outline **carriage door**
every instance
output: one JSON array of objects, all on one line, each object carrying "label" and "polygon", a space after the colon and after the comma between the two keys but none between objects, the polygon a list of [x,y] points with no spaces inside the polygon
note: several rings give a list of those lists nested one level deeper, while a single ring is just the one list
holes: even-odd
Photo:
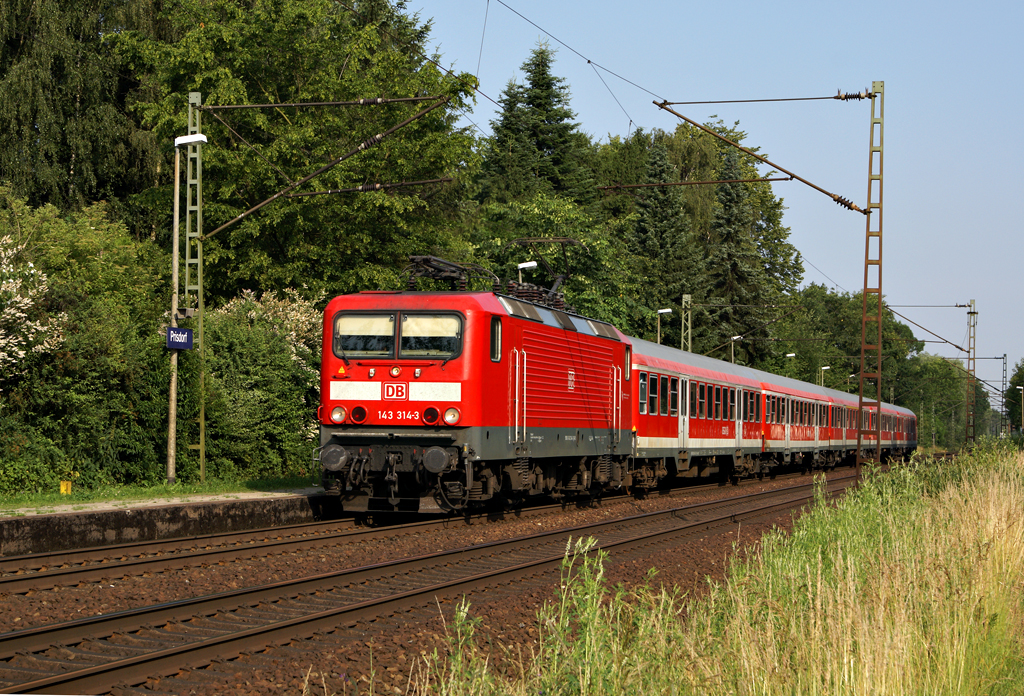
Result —
[{"label": "carriage door", "polygon": [[688,421],[690,397],[689,396],[689,381],[683,377],[679,377],[679,383],[678,406],[679,407],[678,418],[678,445],[680,449],[688,449],[689,445],[688,440]]},{"label": "carriage door", "polygon": [[743,442],[743,421],[746,392],[739,388],[734,390],[730,390],[731,406],[735,430],[735,447],[738,449],[742,448]]},{"label": "carriage door", "polygon": [[793,420],[794,400],[788,397],[783,397],[782,401],[783,411],[783,418],[785,437],[785,446],[786,450],[790,450],[790,438]]}]

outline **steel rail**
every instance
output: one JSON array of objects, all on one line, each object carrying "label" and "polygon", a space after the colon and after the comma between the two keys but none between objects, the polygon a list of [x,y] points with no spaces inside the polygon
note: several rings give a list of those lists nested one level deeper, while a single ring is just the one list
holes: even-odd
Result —
[{"label": "steel rail", "polygon": [[[220,561],[254,557],[264,552],[282,553],[341,542],[350,543],[387,536],[393,536],[480,522],[500,522],[512,519],[525,519],[567,509],[573,501],[502,511],[493,511],[377,527],[360,528],[351,520],[324,521],[222,533],[92,547],[77,550],[0,557],[0,593],[15,594],[112,579],[151,572],[161,572]],[[717,483],[651,491],[650,495],[673,496],[709,488],[718,488]],[[755,480],[741,481],[741,485],[753,485]]]},{"label": "steel rail", "polygon": [[[566,538],[608,534],[597,548],[619,551],[663,541],[677,535],[697,532],[782,509],[791,509],[813,499],[814,483],[712,501],[590,525],[539,533],[515,540],[493,542],[386,563],[243,590],[235,590],[208,596],[0,635],[0,659],[9,660],[18,656],[32,659],[30,653],[64,645],[97,644],[105,648],[140,653],[125,658],[78,650],[76,654],[108,662],[1,687],[0,692],[83,691],[106,690],[123,683],[137,683],[149,676],[221,657],[229,644],[234,652],[260,648],[276,641],[291,639],[423,602],[424,598],[470,590],[550,570],[562,563]],[[357,597],[412,573],[423,573],[427,583],[313,612],[295,606],[285,610],[299,614],[224,635],[208,637],[154,651],[119,644],[109,640],[133,631],[144,632],[156,624],[225,615],[225,607],[270,611],[267,602],[285,603],[314,595],[322,605],[329,590],[345,591],[338,585],[357,586]],[[39,670],[11,664],[0,666],[8,672],[33,674]],[[440,570],[456,575],[436,581],[432,576]],[[508,557],[498,568],[477,566],[493,565],[497,556]],[[188,640],[188,634],[176,634],[176,640]],[[767,502],[759,507],[749,503],[761,499]],[[630,533],[629,527],[640,527],[640,534]],[[655,522],[663,528],[650,530]]]}]

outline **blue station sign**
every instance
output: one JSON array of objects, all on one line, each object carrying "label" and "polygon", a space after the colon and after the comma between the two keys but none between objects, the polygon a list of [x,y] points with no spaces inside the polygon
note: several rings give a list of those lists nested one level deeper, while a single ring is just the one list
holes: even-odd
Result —
[{"label": "blue station sign", "polygon": [[166,346],[168,349],[185,350],[193,349],[193,330],[175,327],[167,327],[167,333]]}]

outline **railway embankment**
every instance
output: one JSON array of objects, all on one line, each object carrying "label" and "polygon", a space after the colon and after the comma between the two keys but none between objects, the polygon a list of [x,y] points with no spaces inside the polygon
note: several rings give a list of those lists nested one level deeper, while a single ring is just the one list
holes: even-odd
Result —
[{"label": "railway embankment", "polygon": [[424,659],[410,674],[414,692],[500,694],[573,693],[938,693],[959,694],[1018,693],[1024,675],[1024,454],[997,444],[949,460],[917,459],[882,476],[870,476],[857,491],[798,519],[788,534],[766,534],[757,552],[733,563],[724,581],[696,599],[651,584],[625,593],[608,586],[601,556],[585,555],[586,546],[577,546],[565,564],[559,597],[539,611],[535,643],[496,649],[476,639],[472,606],[460,605],[448,627],[451,650]]}]

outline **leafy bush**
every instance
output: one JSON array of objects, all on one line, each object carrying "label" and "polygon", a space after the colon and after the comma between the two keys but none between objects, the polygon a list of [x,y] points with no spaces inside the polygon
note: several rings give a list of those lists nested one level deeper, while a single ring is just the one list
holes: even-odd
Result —
[{"label": "leafy bush", "polygon": [[[206,413],[207,425],[207,475],[220,478],[261,478],[303,473],[308,467],[318,438],[315,421],[318,398],[321,313],[315,309],[315,301],[301,299],[296,291],[287,291],[283,300],[268,294],[259,299],[249,290],[220,309],[207,313],[204,329],[207,344],[206,367],[208,372]],[[183,411],[193,418],[198,415],[198,386],[195,376],[202,356],[191,354],[181,370],[194,374],[183,386]],[[178,452],[183,461],[182,475],[191,476],[197,463],[194,453]]]}]

